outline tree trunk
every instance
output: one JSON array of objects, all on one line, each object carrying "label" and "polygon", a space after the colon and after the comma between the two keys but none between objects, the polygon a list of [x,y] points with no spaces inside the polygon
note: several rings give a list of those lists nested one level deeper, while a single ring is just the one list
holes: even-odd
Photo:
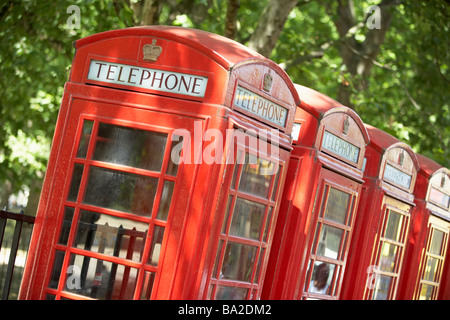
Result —
[{"label": "tree trunk", "polygon": [[269,0],[267,5],[263,11],[256,28],[248,43],[248,47],[258,52],[266,57],[270,57],[270,55],[275,46],[282,31],[289,14],[296,5],[299,0]]},{"label": "tree trunk", "polygon": [[159,18],[161,9],[161,5],[160,0],[144,0],[140,9],[140,25],[155,25],[159,24]]},{"label": "tree trunk", "polygon": [[225,22],[225,36],[231,39],[234,39],[235,35],[236,35],[237,29],[236,23],[238,10],[240,6],[239,0],[228,0],[228,4]]},{"label": "tree trunk", "polygon": [[3,184],[0,187],[0,210],[2,210],[9,205],[8,202],[10,196],[12,195],[13,191],[11,182],[9,180],[5,180]]},{"label": "tree trunk", "polygon": [[[364,90],[367,86],[367,79],[374,64],[392,20],[392,7],[400,3],[395,0],[382,0],[370,16],[366,17],[364,23],[357,23],[352,0],[339,0],[337,9],[338,17],[335,22],[335,24],[341,39],[340,54],[347,71],[352,77],[354,81],[350,79],[343,78],[340,84],[337,100],[348,107],[353,108],[351,101],[352,85],[357,90]],[[355,31],[361,28],[366,28],[365,40],[359,43],[355,37]],[[368,25],[368,18],[381,20],[375,25]]]}]

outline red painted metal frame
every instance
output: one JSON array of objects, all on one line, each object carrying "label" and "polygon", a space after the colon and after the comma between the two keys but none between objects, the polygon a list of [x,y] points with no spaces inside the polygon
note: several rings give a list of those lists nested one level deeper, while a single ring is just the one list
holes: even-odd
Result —
[{"label": "red painted metal frame", "polygon": [[[306,280],[308,264],[314,233],[316,229],[324,181],[329,180],[332,185],[352,191],[355,210],[358,203],[363,174],[362,169],[365,148],[369,141],[367,132],[360,118],[355,112],[332,99],[314,90],[296,84],[300,98],[302,102],[297,109],[295,122],[301,125],[299,138],[294,144],[288,166],[288,173],[281,202],[279,215],[272,247],[262,298],[267,299],[301,299]],[[321,148],[322,140],[325,129],[361,149],[355,163]],[[346,256],[348,250],[344,250],[341,276],[345,273]],[[347,135],[343,134],[343,123],[349,121],[350,129]],[[347,230],[351,237],[352,222]],[[327,174],[332,178],[325,178]],[[352,214],[353,220],[356,214]],[[342,276],[337,287],[342,280]]]}]

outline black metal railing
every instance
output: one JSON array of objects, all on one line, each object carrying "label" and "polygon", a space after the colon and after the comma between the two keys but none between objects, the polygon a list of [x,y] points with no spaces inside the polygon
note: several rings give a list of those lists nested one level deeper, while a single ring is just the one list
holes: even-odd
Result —
[{"label": "black metal railing", "polygon": [[[23,210],[19,213],[15,213],[0,209],[0,287],[2,286],[1,300],[6,300],[10,299],[11,288],[14,288],[16,299],[22,276],[24,261],[25,261],[32,229],[35,221],[35,217],[26,215],[24,214]],[[21,259],[23,263],[19,266],[17,266],[17,256],[20,251],[22,256]],[[22,270],[16,270],[20,268]]]}]

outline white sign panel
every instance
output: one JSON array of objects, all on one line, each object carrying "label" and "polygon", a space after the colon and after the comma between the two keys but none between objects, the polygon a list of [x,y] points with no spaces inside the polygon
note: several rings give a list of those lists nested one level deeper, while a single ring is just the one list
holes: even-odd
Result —
[{"label": "white sign panel", "polygon": [[412,177],[409,175],[392,166],[388,164],[386,164],[383,176],[383,179],[394,183],[406,189],[409,189],[411,183]]},{"label": "white sign panel", "polygon": [[450,200],[450,199],[449,195],[445,194],[442,192],[432,187],[430,192],[429,197],[430,201],[431,201],[445,208],[449,208]]},{"label": "white sign panel", "polygon": [[324,133],[322,143],[322,148],[332,152],[354,163],[357,163],[359,155],[360,149],[352,144],[331,133],[325,130]]},{"label": "white sign panel", "polygon": [[234,97],[234,106],[249,112],[262,118],[270,122],[279,126],[285,127],[288,113],[287,109],[241,86],[237,86],[236,91]]},{"label": "white sign panel", "polygon": [[196,97],[204,97],[209,78],[196,75],[147,68],[110,62],[94,60],[91,60],[87,78],[91,80],[146,89],[179,94]]}]

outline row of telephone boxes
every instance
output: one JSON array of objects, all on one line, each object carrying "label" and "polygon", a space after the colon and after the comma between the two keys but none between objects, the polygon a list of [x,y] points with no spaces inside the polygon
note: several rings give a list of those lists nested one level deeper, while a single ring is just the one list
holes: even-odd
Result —
[{"label": "row of telephone boxes", "polygon": [[274,62],[233,41],[207,32],[177,27],[152,26],[109,31],[78,40],[69,80],[66,84],[20,292],[20,299],[450,299],[450,284],[448,239],[450,228],[450,171],[414,151],[406,144],[378,129],[364,123],[353,110],[314,90],[292,83],[288,75]]}]

